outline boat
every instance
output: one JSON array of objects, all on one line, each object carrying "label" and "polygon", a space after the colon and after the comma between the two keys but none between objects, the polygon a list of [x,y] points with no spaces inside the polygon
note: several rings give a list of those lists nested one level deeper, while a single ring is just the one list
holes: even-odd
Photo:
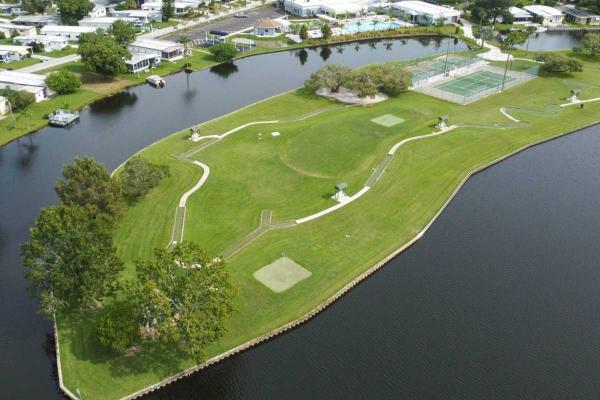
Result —
[{"label": "boat", "polygon": [[49,124],[53,126],[61,127],[65,127],[69,125],[75,121],[79,120],[80,115],[78,111],[71,112],[70,110],[66,109],[58,109],[52,113],[48,115]]},{"label": "boat", "polygon": [[148,77],[147,76],[146,80],[149,84],[153,86],[158,88],[162,88],[165,86],[165,82],[164,79],[157,75],[152,75]]}]

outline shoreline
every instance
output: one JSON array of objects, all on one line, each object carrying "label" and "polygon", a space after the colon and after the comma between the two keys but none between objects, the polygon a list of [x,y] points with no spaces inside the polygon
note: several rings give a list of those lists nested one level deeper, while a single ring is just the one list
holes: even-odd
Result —
[{"label": "shoreline", "polygon": [[[343,40],[297,46],[290,46],[282,48],[269,49],[261,52],[249,54],[242,54],[229,61],[219,62],[193,70],[193,74],[217,66],[251,57],[281,52],[315,48],[316,47],[364,42],[373,40],[411,38],[426,36],[439,36],[458,39],[463,41],[468,45],[470,50],[477,50],[476,48],[472,48],[468,38],[452,33],[425,31],[413,33],[398,33],[390,35],[380,35],[369,37],[359,37]],[[88,103],[86,103],[74,109],[81,112],[96,102],[104,100],[130,88],[145,85],[145,81],[140,82],[136,81],[123,79],[124,84],[116,89],[106,93],[95,92],[101,96]],[[25,133],[0,144],[1,148],[19,139],[38,132],[43,129],[48,127],[47,119],[42,119],[47,122]],[[180,70],[171,71],[161,76],[162,78],[184,72],[183,68]],[[383,34],[387,31],[381,31]]]},{"label": "shoreline", "polygon": [[[600,124],[600,120],[593,122],[577,128],[529,143],[496,159],[475,168],[466,174],[445,202],[419,233],[396,250],[386,256],[345,285],[326,300],[305,314],[281,326],[231,349],[209,359],[204,362],[167,377],[153,384],[121,398],[121,400],[129,400],[139,398],[220,362],[234,355],[245,351],[298,327],[308,321],[333,304],[356,286],[369,277],[421,239],[472,176],[489,168],[532,147],[540,145]],[[66,397],[75,400],[79,400],[63,383],[60,356],[60,348],[58,330],[55,321],[54,325],[55,347],[57,359],[57,371],[60,389]],[[161,141],[161,139],[144,148],[146,148]],[[118,167],[113,173],[117,171]]]}]

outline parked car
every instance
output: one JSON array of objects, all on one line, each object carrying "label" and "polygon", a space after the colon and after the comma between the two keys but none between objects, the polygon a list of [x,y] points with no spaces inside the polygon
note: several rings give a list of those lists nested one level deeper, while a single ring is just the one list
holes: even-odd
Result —
[{"label": "parked car", "polygon": [[233,15],[235,16],[233,17],[238,18],[248,18],[248,15],[243,13],[237,13]]}]

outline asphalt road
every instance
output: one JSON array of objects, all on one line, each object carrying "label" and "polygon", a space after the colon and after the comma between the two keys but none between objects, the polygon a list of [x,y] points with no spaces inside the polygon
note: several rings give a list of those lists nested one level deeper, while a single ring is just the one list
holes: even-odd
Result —
[{"label": "asphalt road", "polygon": [[[283,16],[283,12],[279,9],[275,7],[265,7],[244,12],[249,18],[236,18],[231,16],[221,20],[197,26],[186,31],[185,34],[192,39],[204,39],[209,31],[213,30],[226,32],[230,33],[253,27],[255,22],[260,19],[269,17],[276,18]],[[176,40],[183,33],[179,32],[166,36],[165,39],[170,40]]]}]

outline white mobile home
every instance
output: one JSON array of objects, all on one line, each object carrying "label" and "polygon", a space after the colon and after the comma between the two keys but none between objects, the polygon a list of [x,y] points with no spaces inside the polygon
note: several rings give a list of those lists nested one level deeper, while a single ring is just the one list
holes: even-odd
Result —
[{"label": "white mobile home", "polygon": [[160,65],[161,57],[157,55],[153,54],[137,54],[133,55],[131,59],[125,61],[127,68],[128,72],[135,73],[143,72],[147,71],[156,66]]},{"label": "white mobile home", "polygon": [[332,16],[339,15],[346,15],[354,17],[362,15],[366,13],[370,7],[379,4],[374,0],[283,0],[283,6],[284,10],[292,14],[303,17],[310,17],[319,14],[324,14]]},{"label": "white mobile home", "polygon": [[134,55],[147,54],[152,54],[158,56],[163,60],[168,61],[175,61],[183,58],[184,52],[184,47],[182,44],[165,40],[151,39],[139,38],[128,46],[129,51]]},{"label": "white mobile home", "polygon": [[30,56],[31,52],[31,47],[27,46],[9,45],[0,45],[0,63],[7,63],[15,61],[19,61]]},{"label": "white mobile home", "polygon": [[161,12],[146,10],[115,10],[111,12],[112,16],[118,17],[133,18],[138,23],[145,24],[156,21],[162,21],[162,14]]},{"label": "white mobile home", "polygon": [[74,26],[52,25],[48,25],[40,29],[41,34],[47,36],[57,36],[66,37],[70,40],[77,41],[82,33],[94,33],[97,28],[84,26]]},{"label": "white mobile home", "polygon": [[536,16],[542,20],[541,24],[545,26],[560,25],[563,21],[563,13],[559,10],[548,6],[540,5],[532,5],[528,6],[525,6],[524,9],[534,16]]},{"label": "white mobile home", "polygon": [[103,17],[107,16],[106,7],[101,5],[96,5],[93,9],[93,10],[88,13],[88,16],[92,18]]},{"label": "white mobile home", "polygon": [[27,36],[18,36],[13,38],[13,42],[18,43],[22,45],[28,46],[32,46],[35,44],[40,44],[44,47],[44,52],[48,52],[58,50],[62,50],[68,46],[69,39],[67,37],[57,36],[33,35]]},{"label": "white mobile home", "polygon": [[586,25],[600,25],[600,15],[589,12],[585,10],[572,7],[564,7],[563,10],[565,14],[565,18],[569,21],[577,24]]},{"label": "white mobile home", "polygon": [[514,24],[515,23],[524,23],[531,22],[533,16],[528,12],[527,11],[517,7],[510,7],[508,12],[512,15]]},{"label": "white mobile home", "polygon": [[135,18],[121,17],[98,17],[96,18],[84,18],[78,22],[79,26],[86,27],[91,27],[96,29],[100,29],[106,32],[111,27],[114,22],[118,20],[122,20],[131,23],[135,22]]},{"label": "white mobile home", "polygon": [[12,21],[13,24],[20,25],[34,26],[35,27],[40,28],[47,25],[54,24],[60,24],[61,20],[59,16],[54,14],[48,15],[24,15],[14,18]]},{"label": "white mobile home", "polygon": [[36,35],[36,29],[34,26],[16,25],[9,23],[0,23],[0,33],[6,38],[10,38],[15,31],[18,35]]},{"label": "white mobile home", "polygon": [[146,2],[141,5],[141,10],[148,11],[152,11],[161,13],[162,11],[162,6],[163,8],[162,2]]},{"label": "white mobile home", "polygon": [[391,4],[392,9],[397,13],[408,18],[411,23],[422,25],[430,25],[442,22],[446,24],[458,22],[460,18],[460,11],[454,9],[450,7],[436,5],[420,1],[407,0]]},{"label": "white mobile home", "polygon": [[26,91],[33,94],[35,97],[35,101],[38,102],[45,100],[53,94],[49,89],[44,81],[46,76],[41,75],[11,71],[0,71],[0,87],[8,87],[14,90],[22,91]]}]

